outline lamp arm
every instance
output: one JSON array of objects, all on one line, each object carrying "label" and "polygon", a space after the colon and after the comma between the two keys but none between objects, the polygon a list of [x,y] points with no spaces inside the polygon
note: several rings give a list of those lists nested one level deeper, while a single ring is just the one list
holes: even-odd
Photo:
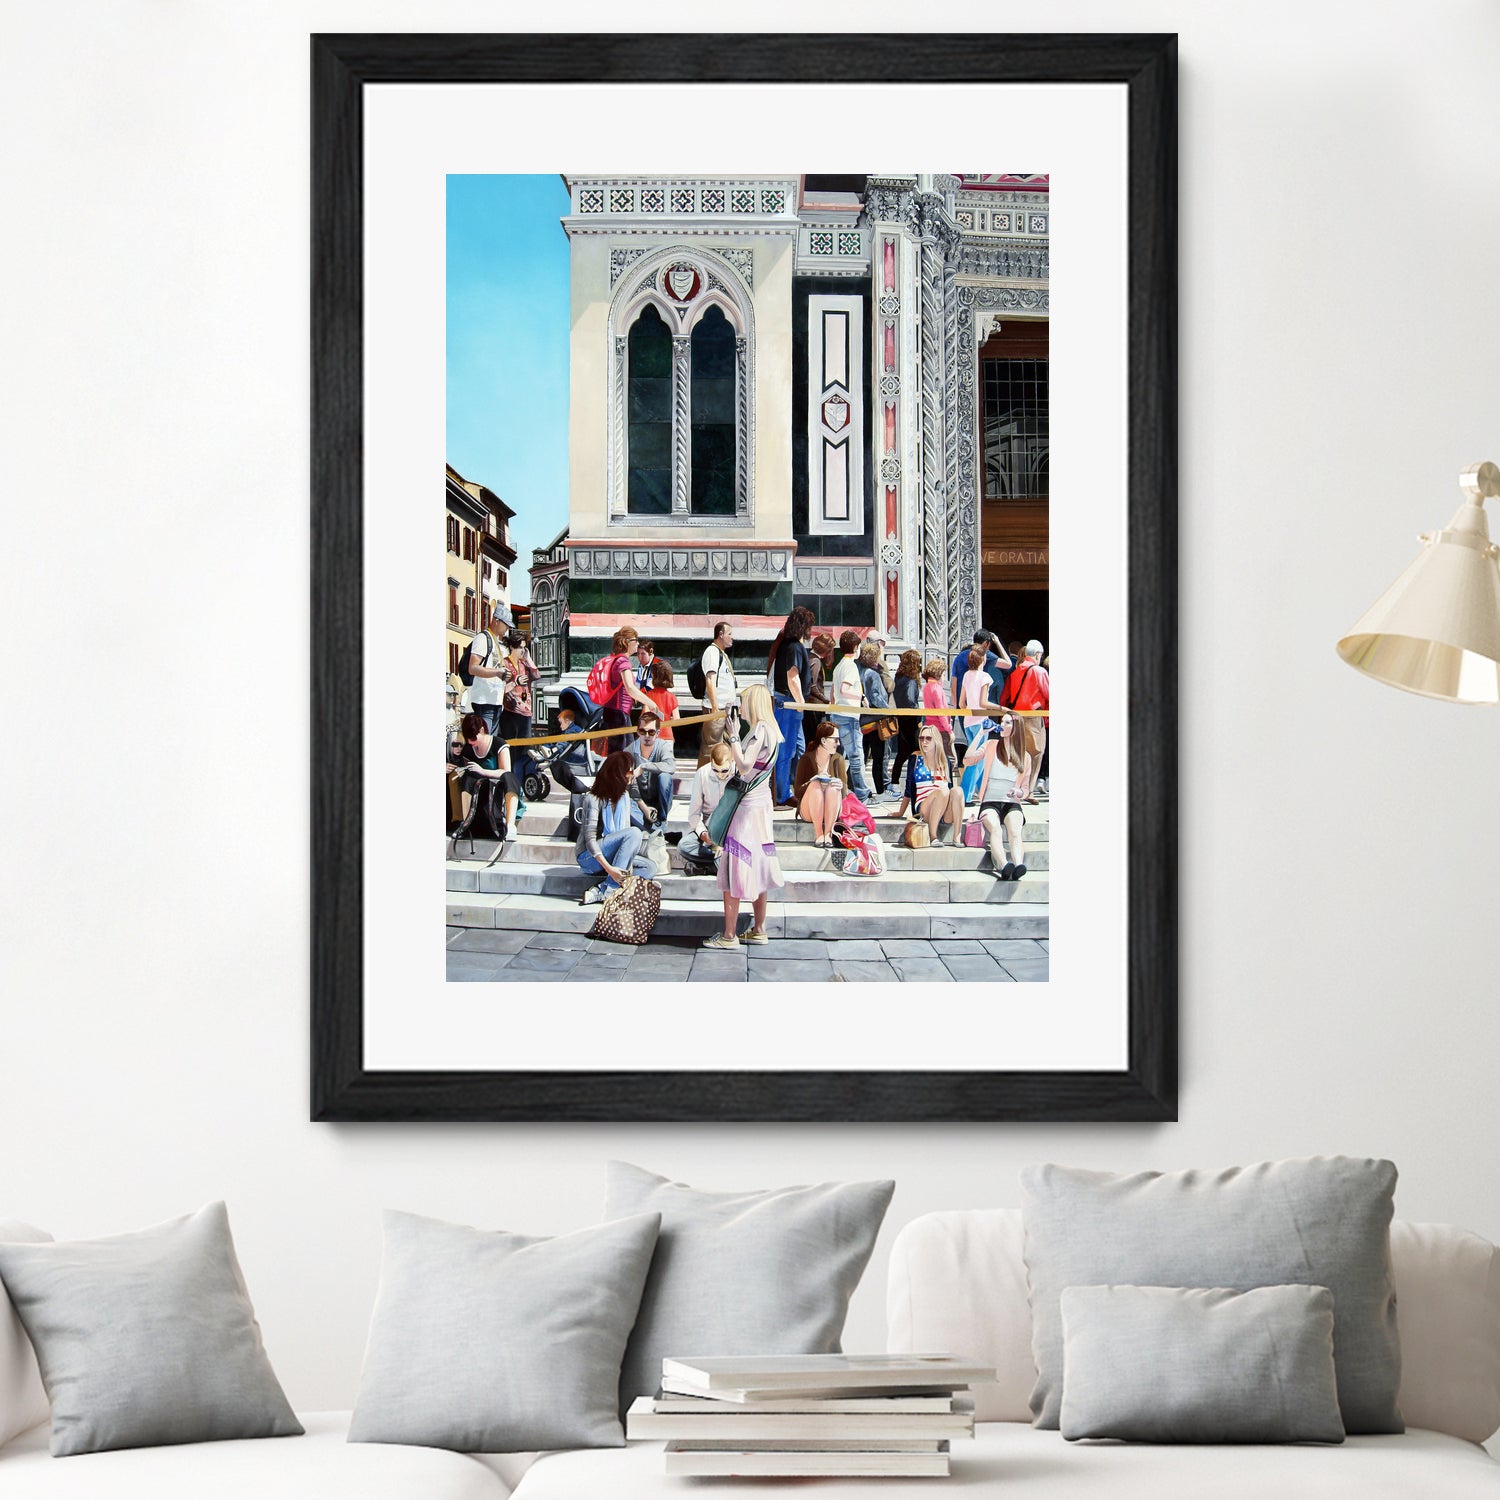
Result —
[{"label": "lamp arm", "polygon": [[1460,487],[1474,504],[1481,504],[1484,498],[1500,497],[1500,467],[1491,461],[1471,465],[1464,469],[1459,478]]}]

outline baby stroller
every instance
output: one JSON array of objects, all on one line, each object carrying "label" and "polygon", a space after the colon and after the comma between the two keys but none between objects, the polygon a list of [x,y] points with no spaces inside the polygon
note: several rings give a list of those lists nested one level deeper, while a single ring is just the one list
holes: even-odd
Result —
[{"label": "baby stroller", "polygon": [[[539,747],[540,755],[533,761],[538,775],[551,786],[544,773],[565,764],[576,781],[591,784],[602,762],[605,740],[601,739]],[[582,689],[569,686],[559,693],[559,709],[571,710],[574,716],[571,732],[578,733],[602,729],[602,709],[592,701]],[[576,839],[582,814],[582,795],[571,790],[568,820],[558,830],[560,836],[572,840]]]}]

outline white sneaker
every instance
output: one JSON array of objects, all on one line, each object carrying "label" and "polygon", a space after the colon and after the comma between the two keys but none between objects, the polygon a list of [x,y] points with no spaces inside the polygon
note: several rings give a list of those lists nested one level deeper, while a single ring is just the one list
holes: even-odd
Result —
[{"label": "white sneaker", "polygon": [[585,906],[597,904],[601,904],[605,898],[605,888],[602,883],[585,891],[581,899],[580,904]]}]

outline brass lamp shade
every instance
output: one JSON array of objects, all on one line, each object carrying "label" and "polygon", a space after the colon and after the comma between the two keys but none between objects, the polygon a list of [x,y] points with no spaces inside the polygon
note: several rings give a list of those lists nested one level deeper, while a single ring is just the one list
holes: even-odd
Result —
[{"label": "brass lamp shade", "polygon": [[1446,529],[1423,535],[1424,549],[1336,646],[1344,661],[1378,680],[1418,694],[1456,702],[1500,704],[1500,548],[1491,542],[1482,506],[1485,497],[1500,495],[1500,467],[1488,462],[1470,467],[1459,477],[1466,499]]}]

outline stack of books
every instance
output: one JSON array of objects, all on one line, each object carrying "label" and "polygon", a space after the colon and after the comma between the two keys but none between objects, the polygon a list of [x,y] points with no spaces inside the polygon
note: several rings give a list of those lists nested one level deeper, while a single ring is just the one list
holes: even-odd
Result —
[{"label": "stack of books", "polygon": [[664,1360],[661,1393],[637,1398],[627,1413],[626,1438],[665,1440],[665,1472],[685,1476],[948,1476],[951,1440],[973,1436],[973,1404],[963,1393],[972,1382],[995,1379],[994,1369],[947,1355],[893,1354],[682,1358]]}]

